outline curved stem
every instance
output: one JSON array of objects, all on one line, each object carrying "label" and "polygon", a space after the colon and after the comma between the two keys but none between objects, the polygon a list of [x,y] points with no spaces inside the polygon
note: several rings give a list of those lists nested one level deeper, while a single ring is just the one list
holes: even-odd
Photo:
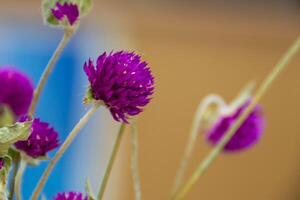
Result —
[{"label": "curved stem", "polygon": [[142,199],[141,190],[141,186],[139,173],[138,160],[138,139],[137,130],[135,122],[132,122],[131,133],[131,168],[133,181],[134,187],[135,196],[135,200],[140,200]]},{"label": "curved stem", "polygon": [[253,99],[251,102],[237,120],[229,129],[225,134],[221,141],[218,144],[204,160],[198,167],[191,177],[183,187],[177,194],[173,199],[176,200],[183,199],[200,177],[217,157],[227,143],[249,115],[262,97],[265,93],[270,87],[274,81],[283,70],[289,63],[291,59],[295,56],[298,51],[300,47],[300,37],[298,37],[294,44],[290,48],[283,56],[274,68],[266,78],[261,85],[257,91],[254,95]]},{"label": "curved stem", "polygon": [[74,29],[66,29],[64,33],[63,37],[60,42],[58,46],[50,59],[43,73],[35,90],[33,99],[29,109],[28,115],[31,116],[34,114],[36,107],[42,91],[49,76],[53,70],[54,67],[58,59],[66,45],[68,43],[72,36],[74,32]]},{"label": "curved stem", "polygon": [[25,161],[21,158],[20,165],[17,172],[15,179],[15,186],[14,184],[15,190],[14,188],[16,195],[16,200],[21,200],[22,198],[21,188],[22,180],[23,175],[27,165]]},{"label": "curved stem", "polygon": [[122,139],[123,134],[124,136],[125,125],[126,124],[122,123],[119,130],[115,143],[113,149],[108,165],[106,169],[105,174],[103,179],[98,193],[97,200],[102,200],[104,195],[105,190],[108,182],[109,176],[110,176],[113,165]]},{"label": "curved stem", "polygon": [[185,150],[184,155],[181,161],[175,180],[172,190],[172,196],[174,196],[177,191],[182,184],[182,183],[184,179],[188,164],[190,158],[193,151],[194,150],[197,139],[198,133],[200,129],[201,125],[201,121],[204,113],[208,107],[209,106],[213,104],[217,105],[221,108],[225,107],[226,105],[223,99],[219,96],[215,94],[211,94],[204,98],[199,105],[196,111],[192,126],[190,132],[188,141]]},{"label": "curved stem", "polygon": [[61,157],[66,150],[77,135],[79,132],[84,126],[88,121],[90,118],[96,111],[99,107],[99,105],[95,105],[85,114],[75,126],[66,139],[57,152],[53,158],[50,162],[43,174],[36,187],[32,195],[31,200],[37,200],[50,174],[57,162]]}]

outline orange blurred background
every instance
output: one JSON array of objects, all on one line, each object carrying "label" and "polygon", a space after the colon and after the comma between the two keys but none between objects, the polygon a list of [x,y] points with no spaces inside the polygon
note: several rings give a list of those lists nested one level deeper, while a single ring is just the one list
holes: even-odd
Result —
[{"label": "orange blurred background", "polygon": [[[93,12],[83,20],[84,26],[102,30],[112,43],[108,46],[112,49],[124,48],[138,52],[150,63],[156,80],[156,92],[152,102],[138,119],[139,141],[139,159],[143,195],[144,200],[161,200],[168,199],[177,168],[181,159],[195,109],[202,98],[211,93],[219,93],[229,102],[248,81],[255,80],[259,84],[299,34],[300,30],[300,1],[233,1],[177,1],[125,0],[101,1],[95,0]],[[222,154],[195,186],[186,199],[193,200],[201,199],[214,200],[300,200],[300,134],[298,125],[300,110],[299,102],[300,98],[300,56],[296,57],[275,83],[262,102],[267,120],[266,131],[260,143],[253,148],[237,154]],[[117,194],[106,198],[111,200],[120,199],[134,199],[130,170],[129,139],[130,135],[128,131],[122,144],[121,152],[113,172],[114,176],[109,183],[110,192]],[[0,6],[1,15],[20,17],[33,17],[36,21],[40,16],[40,0],[25,1],[7,0]],[[200,136],[189,170],[189,175],[211,148]],[[107,148],[107,156],[112,149]],[[113,37],[118,37],[117,43]],[[122,190],[115,190],[116,186]]]}]

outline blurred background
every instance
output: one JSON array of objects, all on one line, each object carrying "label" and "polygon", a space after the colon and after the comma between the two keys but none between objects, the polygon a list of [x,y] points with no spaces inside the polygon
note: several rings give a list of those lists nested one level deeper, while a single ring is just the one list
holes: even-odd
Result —
[{"label": "blurred background", "polygon": [[[208,1],[192,0],[95,0],[93,12],[83,20],[80,29],[64,52],[43,94],[37,113],[41,119],[50,122],[59,132],[62,141],[86,109],[81,103],[87,84],[82,68],[84,61],[90,57],[95,59],[101,52],[121,49],[134,50],[143,56],[150,64],[156,79],[156,92],[152,102],[138,119],[139,139],[139,160],[142,184],[143,200],[161,200],[168,199],[175,174],[181,158],[195,109],[203,97],[210,93],[219,93],[229,102],[247,82],[254,80],[260,83],[300,32],[300,0],[212,0]],[[300,110],[299,102],[300,98],[300,56],[298,56],[280,77],[262,101],[267,121],[266,131],[260,143],[253,148],[240,153],[221,155],[196,185],[186,199],[231,200],[300,200],[300,134],[298,125]],[[0,13],[0,65],[12,65],[27,73],[36,84],[47,62],[63,34],[61,30],[43,26],[39,0],[1,0]],[[49,198],[58,192],[69,190],[84,191],[85,179],[89,177],[96,192],[108,160],[119,124],[115,122],[107,111],[102,108],[80,134],[53,172],[43,193]],[[134,200],[130,170],[129,131],[125,136],[108,188],[105,198],[111,200]],[[27,169],[23,183],[24,199],[28,199],[31,192],[47,163],[42,163],[39,167]],[[211,148],[200,136],[189,170],[192,171]]]}]

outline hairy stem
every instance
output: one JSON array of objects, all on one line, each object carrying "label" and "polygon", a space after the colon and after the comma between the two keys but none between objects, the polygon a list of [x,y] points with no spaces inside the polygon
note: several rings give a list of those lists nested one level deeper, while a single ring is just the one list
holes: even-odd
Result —
[{"label": "hairy stem", "polygon": [[28,115],[31,116],[33,116],[39,99],[42,91],[47,81],[49,76],[53,70],[54,67],[64,48],[71,38],[73,34],[75,29],[65,29],[64,35],[55,51],[49,61],[43,73],[35,90],[33,99],[29,109]]},{"label": "hairy stem", "polygon": [[63,154],[72,142],[79,132],[84,126],[99,107],[99,105],[95,105],[85,114],[75,126],[66,139],[57,152],[53,158],[50,162],[43,174],[36,187],[32,195],[31,200],[37,200],[50,174],[57,162],[62,156]]},{"label": "hairy stem", "polygon": [[190,132],[188,141],[185,150],[184,155],[182,159],[178,170],[172,190],[172,196],[174,196],[178,189],[179,189],[183,182],[190,158],[195,147],[199,130],[200,130],[202,118],[206,110],[210,105],[215,104],[219,106],[219,108],[225,107],[226,105],[222,98],[220,96],[213,94],[212,94],[208,96],[199,104],[195,114]]},{"label": "hairy stem", "polygon": [[21,186],[22,184],[22,178],[27,165],[25,159],[24,161],[21,157],[20,165],[17,172],[15,179],[15,186],[14,184],[15,190],[14,188],[16,195],[16,200],[21,200],[22,198]]},{"label": "hairy stem", "polygon": [[102,200],[104,195],[105,190],[108,182],[109,177],[111,173],[112,168],[117,154],[119,149],[122,138],[123,134],[124,136],[125,125],[126,124],[122,123],[119,130],[115,143],[113,149],[112,154],[111,154],[109,162],[105,172],[104,177],[101,184],[97,197],[97,200]]},{"label": "hairy stem", "polygon": [[135,200],[142,200],[141,185],[139,173],[138,160],[138,135],[136,126],[135,122],[132,123],[131,132],[131,169],[133,181],[135,196]]},{"label": "hairy stem", "polygon": [[265,93],[270,87],[274,81],[283,70],[289,63],[291,59],[295,56],[298,51],[300,47],[300,36],[283,56],[274,68],[266,78],[258,89],[253,98],[251,102],[237,120],[229,129],[225,134],[221,141],[218,144],[209,154],[204,160],[198,167],[191,177],[178,193],[175,195],[174,200],[178,200],[183,199],[200,177],[217,157],[227,143],[249,115],[262,97]]}]

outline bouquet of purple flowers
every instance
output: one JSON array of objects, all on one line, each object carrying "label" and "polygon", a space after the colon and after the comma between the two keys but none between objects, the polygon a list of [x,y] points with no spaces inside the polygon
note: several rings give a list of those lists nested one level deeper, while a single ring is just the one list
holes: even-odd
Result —
[{"label": "bouquet of purple flowers", "polygon": [[[27,165],[37,165],[42,161],[49,162],[34,190],[30,199],[37,200],[40,196],[44,186],[54,167],[80,131],[100,106],[109,109],[113,119],[120,123],[120,128],[103,178],[97,195],[93,193],[88,181],[86,185],[86,194],[70,191],[58,193],[53,200],[102,200],[104,195],[114,162],[126,127],[131,127],[131,167],[136,200],[142,200],[141,186],[138,167],[138,150],[136,125],[133,118],[142,112],[154,96],[154,78],[148,63],[141,58],[137,53],[124,50],[106,53],[105,52],[95,59],[88,58],[83,66],[83,71],[86,75],[89,83],[83,103],[90,108],[74,127],[65,140],[61,143],[58,138],[58,134],[50,124],[38,118],[35,113],[36,107],[43,89],[61,53],[79,27],[80,21],[92,9],[92,0],[42,0],[42,11],[44,22],[48,25],[61,28],[64,32],[63,37],[44,70],[39,82],[35,89],[30,79],[24,74],[13,68],[6,66],[0,67],[0,175],[0,200],[22,200],[21,190],[23,173]],[[184,199],[193,186],[221,152],[239,152],[255,145],[260,139],[264,130],[265,121],[261,105],[257,104],[289,62],[296,54],[300,47],[300,38],[298,38],[266,78],[256,90],[253,83],[248,84],[231,103],[226,103],[221,96],[214,94],[207,95],[200,103],[196,111],[183,157],[176,175],[173,187],[169,199],[176,200]],[[204,132],[206,141],[211,144],[212,150],[198,166],[190,178],[186,178],[187,167],[200,131]],[[48,158],[47,153],[58,148],[53,158]]]}]

